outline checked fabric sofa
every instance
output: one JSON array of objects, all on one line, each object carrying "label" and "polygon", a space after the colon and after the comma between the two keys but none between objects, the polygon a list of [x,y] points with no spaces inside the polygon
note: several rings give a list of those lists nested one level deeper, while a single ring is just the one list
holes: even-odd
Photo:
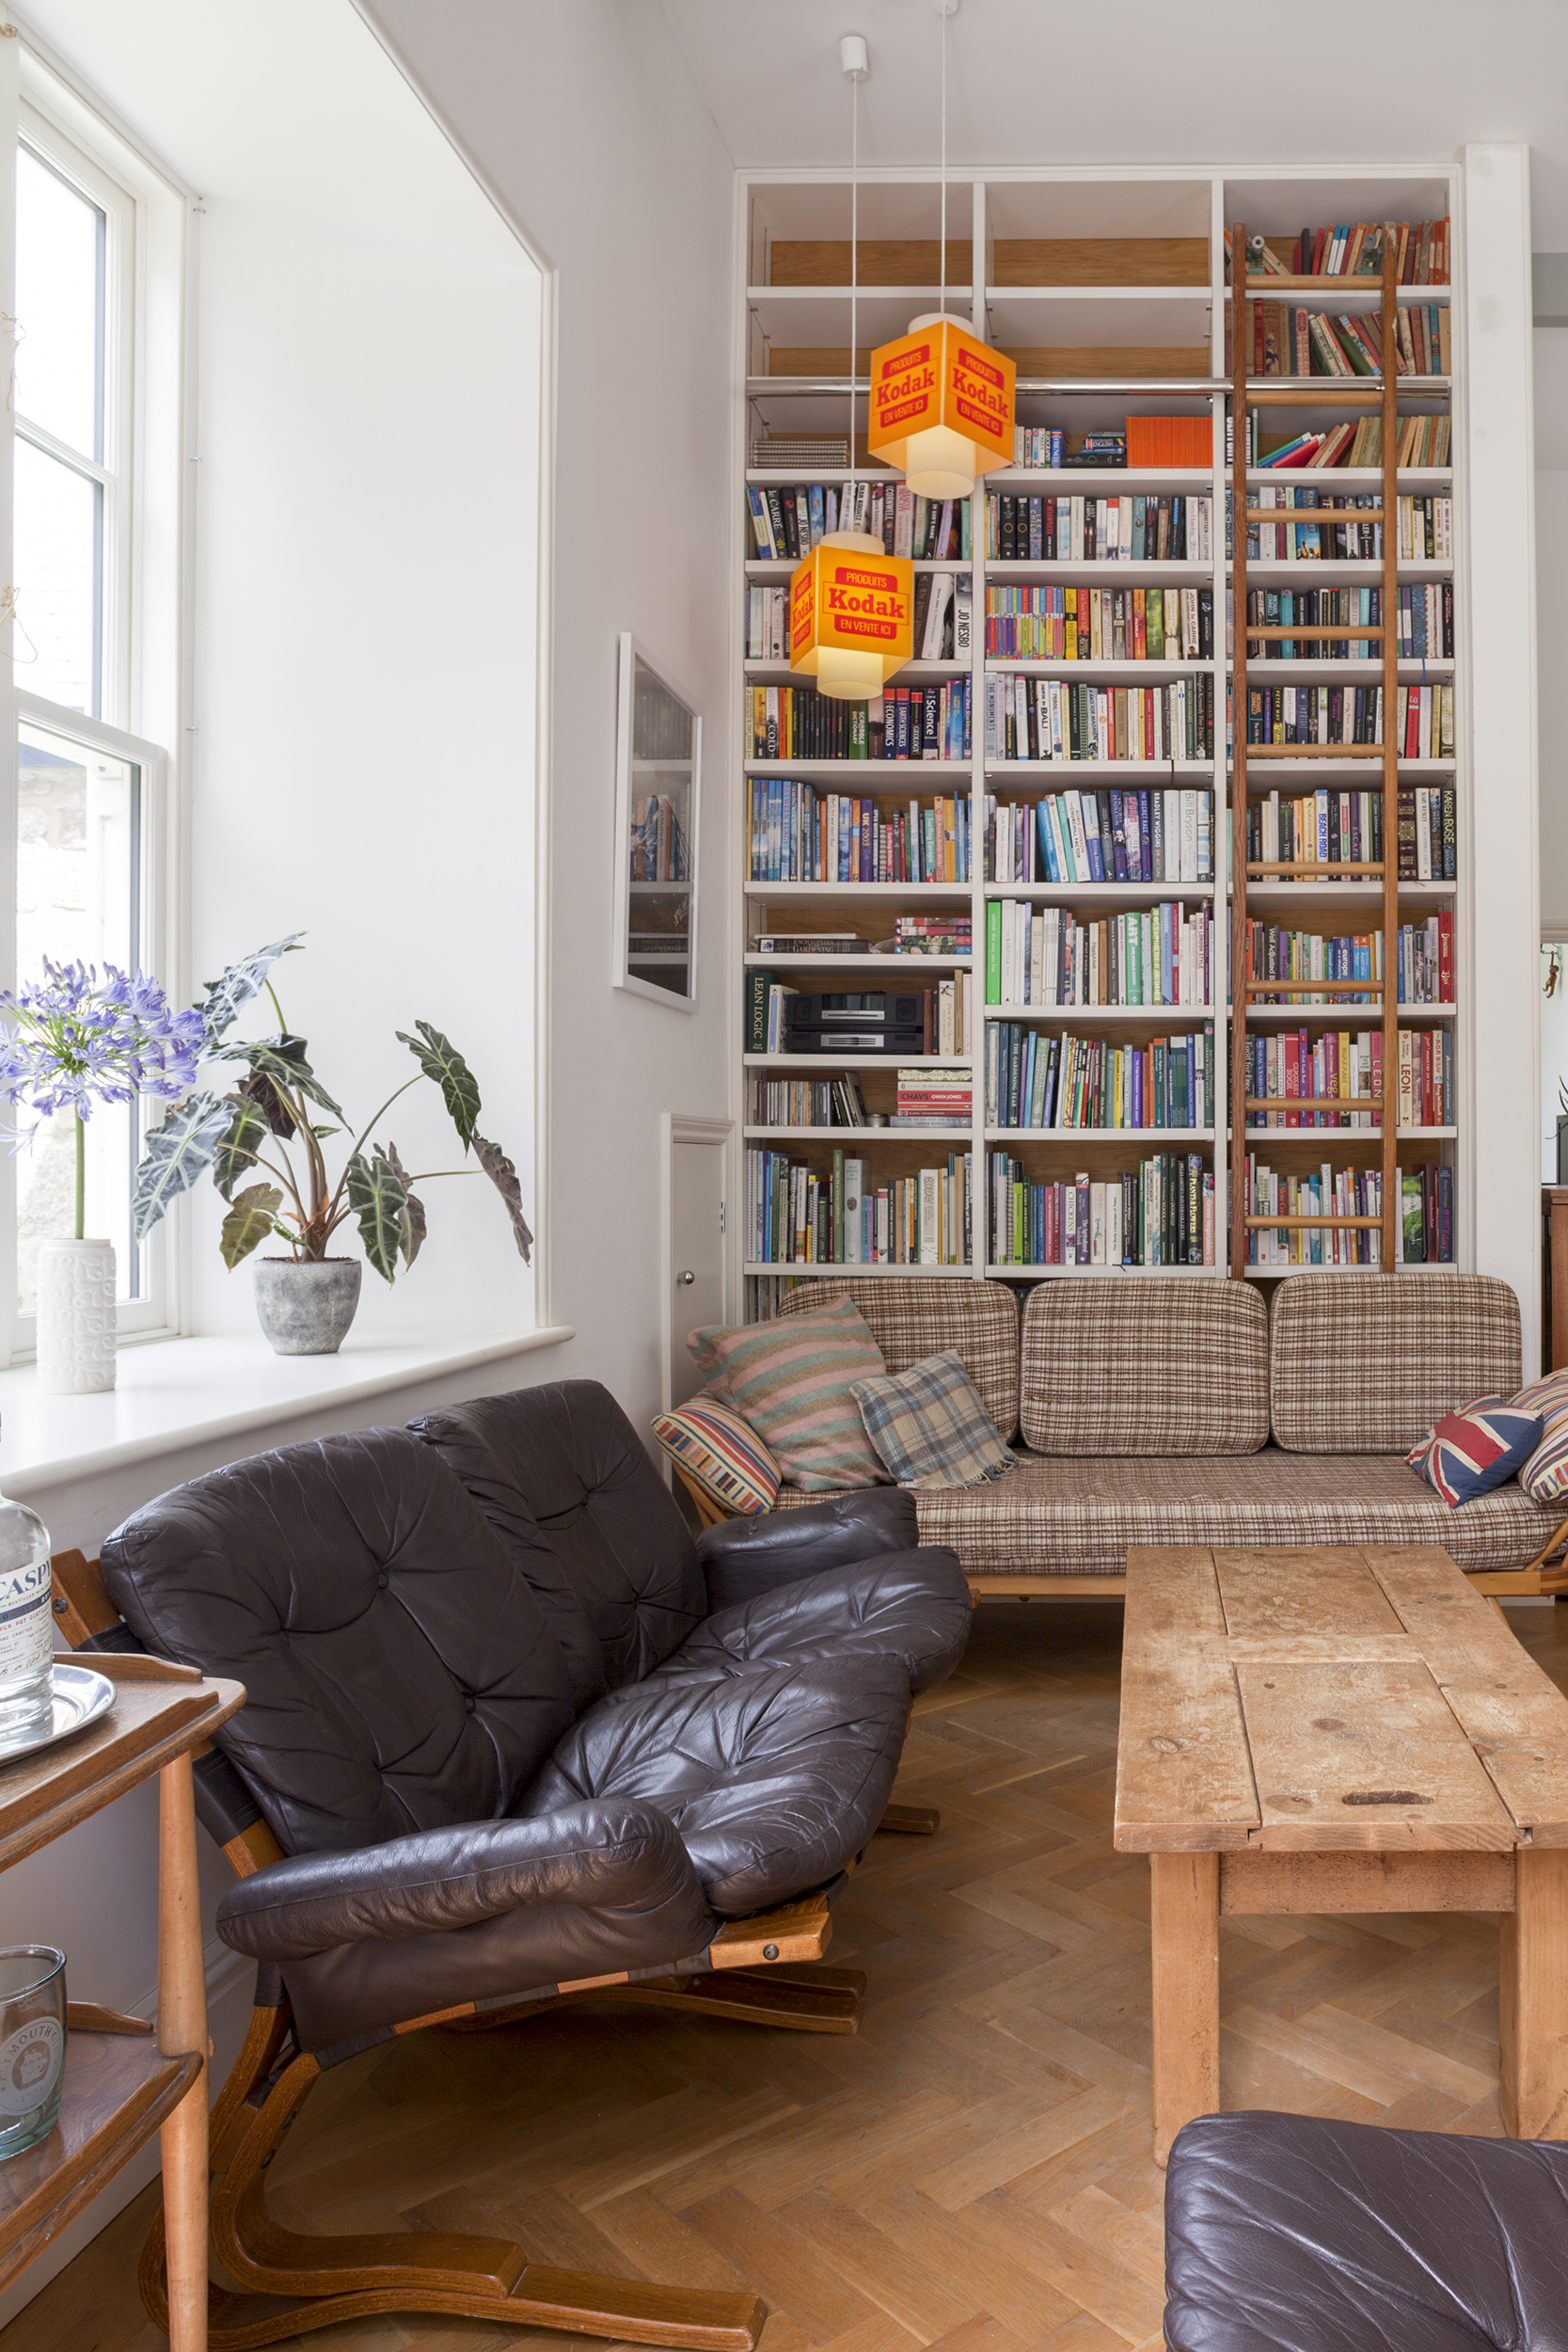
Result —
[{"label": "checked fabric sofa", "polygon": [[[913,1695],[950,1673],[969,1637],[971,1596],[951,1552],[918,1548],[911,1498],[888,1489],[709,1531],[700,1551],[626,1418],[605,1389],[581,1380],[475,1401],[409,1424],[327,1438],[231,1463],[147,1504],[106,1539],[101,1563],[56,1559],[66,1636],[79,1648],[134,1649],[244,1683],[247,1699],[197,1767],[198,1809],[238,1874],[217,1908],[224,1941],[260,1963],[251,2033],[214,2111],[213,2249],[230,2287],[215,2292],[210,2342],[231,2352],[372,2312],[439,2312],[721,2352],[752,2352],[765,2314],[753,2295],[655,2286],[541,2267],[505,2240],[448,2235],[328,2239],[281,2230],[264,2210],[262,2169],[322,2072],[420,2027],[501,2026],[567,2000],[608,1997],[816,2031],[854,2031],[864,1979],[811,1966],[827,1944],[829,1902],[878,1826],[932,1827],[887,1808]],[[160,2219],[142,2263],[144,2299],[166,2325]]]},{"label": "checked fabric sofa", "polygon": [[[1565,1514],[1536,1502],[1513,1481],[1451,1512],[1403,1457],[1441,1414],[1484,1392],[1511,1393],[1522,1385],[1520,1314],[1513,1290],[1496,1278],[1440,1273],[1378,1275],[1310,1270],[1284,1278],[1270,1308],[1252,1283],[1217,1279],[1089,1277],[1040,1282],[1020,1302],[1006,1283],[942,1279],[815,1280],[785,1295],[784,1313],[802,1312],[847,1293],[866,1321],[894,1374],[942,1349],[959,1357],[1019,1466],[985,1486],[913,1493],[922,1542],[953,1549],[977,1595],[1120,1593],[1129,1545],[1217,1545],[1281,1549],[1341,1543],[1440,1543],[1465,1571],[1511,1579],[1490,1590],[1545,1590],[1539,1562],[1553,1548]],[[784,1488],[781,1508],[816,1501]]]}]

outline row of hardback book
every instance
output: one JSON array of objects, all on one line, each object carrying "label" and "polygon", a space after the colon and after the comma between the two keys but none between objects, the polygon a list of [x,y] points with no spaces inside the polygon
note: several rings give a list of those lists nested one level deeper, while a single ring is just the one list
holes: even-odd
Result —
[{"label": "row of hardback book", "polygon": [[1212,671],[1153,687],[1088,684],[999,671],[987,673],[985,680],[985,754],[988,760],[1203,761],[1213,757],[1215,695]]},{"label": "row of hardback book", "polygon": [[991,659],[1066,660],[1173,661],[1210,660],[1213,653],[1212,589],[1168,587],[1112,589],[1047,585],[1037,587],[988,586],[986,594],[986,655]]},{"label": "row of hardback book", "polygon": [[[972,651],[972,575],[967,572],[921,573],[915,580],[912,622],[912,660],[969,661]],[[782,586],[750,584],[746,592],[747,660],[786,662],[790,658],[788,625],[788,590]]]},{"label": "row of hardback book", "polygon": [[989,795],[986,802],[983,880],[999,882],[1047,882],[1065,884],[1110,882],[1201,882],[1212,879],[1212,796],[1206,788],[1107,788],[1046,795],[1037,803],[1003,801]]},{"label": "row of hardback book", "polygon": [[858,1074],[850,1071],[826,1079],[784,1078],[750,1073],[746,1085],[746,1123],[748,1127],[790,1128],[865,1128],[868,1123],[867,1108]]},{"label": "row of hardback book", "polygon": [[[1381,984],[1384,977],[1384,939],[1382,931],[1328,936],[1248,917],[1245,923],[1243,969],[1250,984],[1302,981],[1307,987],[1281,992],[1272,1000],[1283,1005],[1375,1001],[1381,989],[1370,988],[1365,996],[1339,991],[1332,997],[1314,995],[1310,983],[1365,981]],[[1453,913],[1445,909],[1418,922],[1404,922],[1396,934],[1398,1003],[1450,1006],[1453,1001]]]},{"label": "row of hardback book", "polygon": [[987,1024],[985,1064],[986,1126],[991,1128],[1175,1130],[1207,1130],[1213,1126],[1215,1083],[1212,1021],[1189,1032],[1158,1037],[1142,1044],[1045,1031],[1022,1023],[995,1022]]},{"label": "row of hardback book", "polygon": [[969,500],[935,501],[917,496],[904,483],[861,483],[850,485],[748,485],[747,495],[753,548],[758,560],[799,562],[829,533],[841,530],[862,532],[881,540],[887,553],[918,561],[966,561],[971,553]]},{"label": "row of hardback book", "polygon": [[[1383,745],[1383,686],[1349,687],[1331,685],[1255,687],[1248,683],[1246,741],[1250,745]],[[1451,684],[1404,685],[1395,689],[1393,729],[1397,756],[1412,760],[1433,760],[1454,756],[1454,691]]]},{"label": "row of hardback book", "polygon": [[[1250,278],[1275,276],[1331,276],[1381,279],[1386,240],[1392,242],[1395,281],[1399,285],[1447,284],[1450,277],[1450,222],[1447,216],[1433,220],[1331,225],[1281,235],[1249,236],[1245,274]],[[1227,284],[1232,278],[1231,231],[1227,226],[1223,232]]]},{"label": "row of hardback book", "polygon": [[793,989],[765,971],[748,969],[743,979],[743,1031],[747,1053],[883,1054],[890,1059],[917,1055],[964,1055],[972,1049],[973,987],[969,975],[958,975],[923,990],[820,991]]},{"label": "row of hardback book", "polygon": [[988,1005],[1046,1007],[1096,1006],[1212,1008],[1212,910],[1208,900],[1195,903],[1190,916],[1182,903],[1173,900],[1082,923],[1070,909],[1007,899],[987,903],[986,1001]]},{"label": "row of hardback book", "polygon": [[974,680],[967,675],[921,685],[886,687],[882,694],[863,704],[818,695],[816,689],[783,685],[752,687],[751,760],[879,759],[960,761],[971,756]]},{"label": "row of hardback book", "polygon": [[[1354,628],[1376,628],[1383,620],[1381,589],[1372,587],[1249,589],[1246,597],[1246,621],[1270,628],[1303,624],[1303,634],[1291,639],[1247,639],[1248,660],[1383,660],[1382,639],[1338,638],[1322,632],[1336,623]],[[1454,596],[1452,581],[1401,584],[1394,628],[1398,659],[1452,659],[1454,652]]]},{"label": "row of hardback book", "polygon": [[687,832],[681,808],[672,796],[652,794],[635,799],[631,810],[629,879],[635,882],[669,882],[684,883],[689,878]]},{"label": "row of hardback book", "polygon": [[[1382,559],[1383,525],[1354,521],[1354,505],[1381,507],[1381,501],[1365,493],[1342,500],[1299,483],[1258,486],[1248,501],[1256,509],[1309,519],[1275,522],[1256,520],[1248,524],[1248,555],[1260,561]],[[1395,519],[1396,555],[1400,563],[1451,562],[1454,554],[1452,500],[1449,495],[1410,495],[1397,499]],[[1343,514],[1352,517],[1348,523],[1324,519]]]},{"label": "row of hardback book", "polygon": [[[1302,796],[1282,796],[1276,789],[1248,801],[1246,816],[1247,864],[1283,866],[1323,864],[1336,866],[1383,863],[1383,793],[1324,787]],[[1400,787],[1397,808],[1397,880],[1412,882],[1437,882],[1457,880],[1456,792],[1452,786]],[[1357,879],[1338,872],[1321,877],[1289,872],[1266,879],[1336,880]]]},{"label": "row of hardback book", "polygon": [[1105,497],[991,494],[985,496],[985,550],[988,562],[1047,562],[1212,561],[1214,553],[1212,496],[1131,494]]},{"label": "row of hardback book", "polygon": [[[1304,1028],[1247,1034],[1249,1100],[1269,1105],[1246,1111],[1248,1126],[1382,1127],[1382,1111],[1349,1108],[1361,1097],[1375,1104],[1385,1096],[1382,1030],[1325,1031],[1315,1035]],[[1455,1123],[1454,1039],[1448,1028],[1401,1029],[1398,1034],[1396,1123],[1400,1129],[1449,1127]]]},{"label": "row of hardback book", "polygon": [[996,1267],[1053,1265],[1082,1269],[1206,1265],[1214,1263],[1214,1178],[1199,1153],[1161,1153],[1140,1163],[1137,1168],[1101,1180],[1080,1171],[1072,1182],[1033,1183],[1024,1164],[1005,1151],[988,1155],[990,1263]]},{"label": "row of hardback book", "polygon": [[771,776],[750,780],[750,880],[766,882],[967,882],[970,878],[970,800],[966,795],[900,804],[825,791],[802,780]]},{"label": "row of hardback book", "polygon": [[970,1262],[972,1236],[972,1152],[950,1152],[944,1164],[880,1181],[865,1161],[833,1150],[829,1168],[814,1168],[784,1152],[760,1148],[746,1151],[747,1248],[752,1263],[902,1264],[917,1267],[962,1264]]},{"label": "row of hardback book", "polygon": [[[1281,442],[1263,444],[1262,434],[1269,426],[1269,412],[1248,409],[1246,428],[1247,459],[1250,467],[1319,469],[1339,466],[1354,468],[1381,466],[1383,452],[1382,418],[1376,412],[1322,426]],[[1401,416],[1396,441],[1396,465],[1401,469],[1447,468],[1451,456],[1451,419],[1445,413],[1427,410]],[[1230,421],[1227,418],[1227,463],[1230,455]]]},{"label": "row of hardback book", "polygon": [[[1384,372],[1385,326],[1378,310],[1338,313],[1253,296],[1248,306],[1251,344],[1247,367],[1252,377],[1315,376],[1367,377]],[[1451,373],[1450,305],[1434,302],[1399,306],[1393,338],[1394,367],[1398,376],[1449,376]],[[1230,322],[1227,317],[1226,372],[1231,370]]]},{"label": "row of hardback book", "polygon": [[[1259,1217],[1382,1216],[1382,1170],[1331,1168],[1330,1164],[1300,1175],[1275,1171],[1248,1153],[1245,1177],[1247,1215]],[[1436,1162],[1396,1169],[1402,1215],[1395,1232],[1397,1263],[1453,1263],[1453,1170]],[[1246,1263],[1264,1267],[1380,1265],[1382,1262],[1381,1228],[1299,1231],[1261,1227],[1248,1232]]]}]

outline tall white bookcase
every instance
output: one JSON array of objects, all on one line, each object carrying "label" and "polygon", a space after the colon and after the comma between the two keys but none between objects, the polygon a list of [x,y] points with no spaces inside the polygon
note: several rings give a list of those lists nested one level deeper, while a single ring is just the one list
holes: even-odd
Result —
[{"label": "tall white bookcase", "polygon": [[[786,581],[791,566],[754,556],[745,485],[834,479],[808,469],[748,474],[754,437],[846,435],[849,417],[848,175],[738,174],[734,540],[735,692],[724,771],[733,813],[734,1088],[744,1150],[766,1145],[826,1173],[835,1147],[866,1162],[868,1185],[941,1162],[967,1142],[973,1167],[973,1256],[968,1265],[852,1267],[893,1279],[932,1271],[1029,1282],[1084,1269],[991,1261],[988,1172],[993,1152],[1011,1152],[1034,1183],[1116,1178],[1156,1152],[1198,1152],[1214,1185],[1213,1263],[1160,1271],[1227,1279],[1230,1262],[1229,765],[1226,712],[1233,640],[1227,544],[1227,225],[1239,218],[1277,244],[1324,222],[1451,219],[1451,283],[1410,289],[1403,299],[1451,305],[1452,378],[1401,376],[1399,407],[1451,413],[1450,465],[1398,473],[1400,493],[1452,497],[1452,560],[1399,565],[1400,581],[1453,580],[1455,658],[1400,665],[1400,682],[1454,682],[1455,757],[1400,763],[1401,783],[1453,783],[1457,801],[1457,880],[1400,885],[1401,920],[1453,910],[1455,1004],[1410,1009],[1414,1024],[1453,1029],[1460,1104],[1469,1099],[1470,1003],[1467,520],[1464,480],[1465,358],[1461,171],[1370,166],[1320,170],[1019,170],[949,174],[947,304],[1018,362],[1017,421],[1079,435],[1151,414],[1210,417],[1213,462],[1203,469],[996,471],[978,483],[969,561],[941,566],[973,573],[973,756],[955,763],[752,761],[750,688],[789,682],[787,665],[746,661],[746,587]],[[761,964],[799,988],[919,988],[966,967],[975,976],[972,1056],[974,1112],[971,1136],[891,1129],[763,1129],[744,1113],[753,1073],[822,1078],[857,1067],[873,1107],[892,1107],[889,1065],[745,1054],[742,976]],[[984,1008],[987,902],[1009,898],[1069,906],[1085,921],[1173,898],[1214,912],[1212,1006]],[[1135,1044],[1212,1022],[1217,1109],[1213,1131],[987,1129],[982,1024],[998,1019]],[[987,795],[1033,803],[1042,792],[1175,784],[1212,788],[1213,880],[1206,882],[988,882],[979,850]],[[750,879],[749,783],[768,771],[869,796],[969,795],[974,853],[967,884],[765,883]],[[1156,686],[1209,668],[1214,680],[1214,755],[1196,764],[988,760],[983,714],[988,666],[1100,685]],[[1213,596],[1213,658],[1207,663],[987,661],[987,586],[1077,583],[1118,588],[1205,585]],[[984,495],[1185,495],[1212,500],[1212,557],[1203,563],[1001,561],[985,555]],[[864,436],[867,352],[938,303],[938,177],[909,170],[861,175],[856,431]],[[902,957],[763,958],[753,943],[770,932],[847,928],[884,937],[895,912],[967,911],[973,962]],[[1377,928],[1382,882],[1253,881],[1247,898],[1253,914],[1324,934]],[[1380,1164],[1376,1130],[1267,1128],[1265,1151],[1279,1173]],[[1455,1126],[1401,1133],[1401,1164],[1438,1160],[1454,1170],[1454,1263],[1474,1263],[1471,1158],[1462,1111]],[[747,1277],[748,1313],[769,1312],[778,1278],[840,1277],[843,1266],[752,1259],[744,1182],[736,1184],[733,1274]],[[1314,758],[1257,763],[1251,790],[1377,787],[1371,763]],[[1382,561],[1263,564],[1251,559],[1251,586],[1380,585]],[[1369,684],[1382,678],[1377,664],[1251,660],[1250,682]],[[1290,478],[1331,494],[1376,491],[1381,469],[1339,468],[1290,476],[1255,471],[1248,491]],[[1249,1025],[1345,1026],[1332,1007],[1252,1008]],[[1280,295],[1310,309],[1365,307],[1351,292]],[[1290,407],[1270,410],[1285,434],[1324,418],[1321,396],[1298,423]],[[915,662],[896,681],[915,685],[954,667]],[[1287,1269],[1260,1265],[1246,1278],[1269,1281]],[[1376,1006],[1350,1025],[1375,1025]]]}]

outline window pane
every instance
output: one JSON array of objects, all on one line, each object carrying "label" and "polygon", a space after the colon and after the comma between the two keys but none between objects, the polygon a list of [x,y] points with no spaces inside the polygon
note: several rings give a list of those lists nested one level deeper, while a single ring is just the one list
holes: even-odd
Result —
[{"label": "window pane", "polygon": [[18,151],[16,272],[18,335],[16,353],[15,405],[19,413],[88,456],[103,462],[103,348],[104,214],[22,147]]},{"label": "window pane", "polygon": [[98,717],[101,630],[101,485],[18,437],[15,443],[15,570],[18,623],[16,664],[18,685],[69,709]]},{"label": "window pane", "polygon": [[[19,983],[40,977],[43,958],[135,968],[141,951],[138,938],[140,771],[136,766],[25,723],[21,730],[18,801],[17,967]],[[15,1123],[36,1131],[32,1149],[18,1155],[18,1306],[26,1314],[36,1311],[36,1256],[39,1241],[74,1232],[74,1122],[68,1113],[39,1121],[21,1109]],[[115,1242],[119,1296],[135,1297],[144,1290],[139,1250],[132,1244],[130,1200],[140,1139],[139,1107],[97,1108],[87,1125],[86,1231]]]}]

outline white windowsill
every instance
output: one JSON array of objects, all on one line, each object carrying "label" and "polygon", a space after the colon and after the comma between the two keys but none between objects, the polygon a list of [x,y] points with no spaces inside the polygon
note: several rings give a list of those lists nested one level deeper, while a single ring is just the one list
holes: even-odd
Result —
[{"label": "white windowsill", "polygon": [[31,1366],[0,1373],[0,1484],[8,1495],[23,1501],[63,1481],[176,1452],[182,1445],[233,1437],[309,1414],[325,1406],[358,1404],[423,1377],[475,1369],[497,1360],[558,1345],[574,1336],[573,1327],[556,1326],[515,1334],[462,1339],[453,1333],[390,1343],[349,1338],[337,1357],[275,1357],[257,1335],[182,1338],[122,1348],[118,1359],[118,1386],[112,1392],[78,1397],[40,1396]]}]

